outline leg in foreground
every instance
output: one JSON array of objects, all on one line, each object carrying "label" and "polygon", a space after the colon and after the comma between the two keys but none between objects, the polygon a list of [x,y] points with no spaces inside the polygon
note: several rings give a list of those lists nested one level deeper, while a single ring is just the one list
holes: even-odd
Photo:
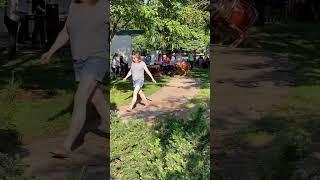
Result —
[{"label": "leg in foreground", "polygon": [[108,118],[107,117],[109,113],[107,111],[107,103],[105,99],[104,94],[98,84],[97,87],[92,96],[91,102],[92,102],[101,118],[102,122],[107,122],[105,123],[109,124]]},{"label": "leg in foreground", "polygon": [[132,110],[137,100],[137,96],[140,90],[140,88],[141,87],[137,86],[134,88],[132,102],[129,108],[129,110]]},{"label": "leg in foreground", "polygon": [[86,109],[88,100],[92,93],[96,88],[97,84],[97,81],[92,78],[86,78],[80,81],[79,86],[75,95],[74,103],[74,107],[73,111],[71,124],[70,127],[67,138],[66,139],[64,144],[64,148],[67,152],[71,152],[71,149],[74,142],[77,137],[81,131],[83,126],[84,126],[86,118]]},{"label": "leg in foreground", "polygon": [[146,106],[150,105],[149,104],[149,103],[144,93],[143,93],[142,89],[141,89],[138,94],[139,94]]}]

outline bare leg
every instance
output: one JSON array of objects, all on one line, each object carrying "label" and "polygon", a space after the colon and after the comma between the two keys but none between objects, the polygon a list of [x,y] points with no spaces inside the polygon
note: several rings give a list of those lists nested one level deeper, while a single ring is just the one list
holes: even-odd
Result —
[{"label": "bare leg", "polygon": [[142,88],[139,92],[139,94],[142,99],[146,105],[149,105],[149,103],[145,95],[142,90]]},{"label": "bare leg", "polygon": [[67,152],[70,152],[72,147],[73,143],[81,131],[82,128],[85,123],[86,117],[86,108],[88,100],[91,95],[97,84],[97,81],[92,78],[88,77],[85,77],[87,78],[81,80],[75,95],[74,102],[74,106],[71,123],[68,135],[64,143],[64,147]]},{"label": "bare leg", "polygon": [[131,110],[132,110],[137,100],[137,96],[140,90],[140,87],[139,86],[135,87],[135,88],[133,92],[133,95],[132,102],[129,108]]},{"label": "bare leg", "polygon": [[100,116],[102,121],[104,121],[108,123],[107,120],[108,120],[107,115],[108,117],[107,107],[107,103],[105,99],[104,95],[102,91],[98,86],[97,88],[93,94],[91,101],[95,107],[97,111]]}]

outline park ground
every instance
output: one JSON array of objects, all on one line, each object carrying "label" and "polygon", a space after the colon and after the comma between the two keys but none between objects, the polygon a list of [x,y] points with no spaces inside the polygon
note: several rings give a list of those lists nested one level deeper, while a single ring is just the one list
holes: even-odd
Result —
[{"label": "park ground", "polygon": [[[106,137],[104,123],[98,128],[96,123],[89,124],[86,130],[92,133],[86,133],[85,140],[80,148],[76,150],[73,159],[64,161],[51,158],[49,153],[59,146],[63,141],[71,116],[73,102],[73,94],[76,87],[71,59],[67,49],[60,51],[53,59],[52,63],[48,65],[41,65],[36,63],[42,52],[27,49],[23,49],[19,52],[17,60],[9,62],[1,58],[0,83],[1,107],[1,142],[5,142],[0,147],[2,152],[10,152],[14,149],[17,149],[23,163],[30,167],[25,168],[27,174],[42,179],[58,179],[65,178],[74,179],[79,176],[85,176],[89,178],[100,178],[105,176],[106,168],[105,163],[110,158],[111,162],[111,175],[118,178],[151,176],[151,174],[139,174],[138,172],[145,172],[144,165],[149,162],[167,157],[167,161],[161,162],[149,167],[152,174],[160,177],[180,177],[188,175],[184,172],[193,172],[197,175],[208,179],[209,171],[209,148],[208,111],[206,111],[209,100],[209,87],[208,70],[194,69],[191,73],[191,77],[187,78],[181,77],[171,78],[164,76],[157,78],[158,84],[154,84],[147,79],[145,85],[145,94],[149,97],[156,96],[165,98],[167,93],[162,89],[169,88],[171,82],[187,81],[194,83],[195,87],[189,85],[190,91],[186,90],[189,94],[187,101],[175,104],[176,110],[182,113],[181,109],[193,116],[187,119],[180,118],[178,114],[174,116],[166,112],[156,119],[160,121],[153,124],[155,126],[147,126],[143,119],[136,118],[126,125],[114,111],[118,108],[126,107],[131,99],[132,85],[130,81],[125,82],[117,81],[112,82],[110,87],[112,115],[111,134],[111,157],[106,157]],[[142,156],[150,143],[154,148],[154,152],[149,150],[151,154]],[[199,163],[199,168],[190,171],[192,163]],[[153,156],[158,151],[163,151],[163,157]],[[161,172],[155,171],[156,166],[164,168]],[[199,121],[203,123],[198,126],[190,125]],[[178,164],[173,163],[175,158],[181,158]],[[115,158],[122,161],[127,163],[115,163]],[[182,144],[184,149],[177,148],[177,143]],[[141,162],[140,167],[132,163],[137,161]],[[173,169],[164,169],[169,163]],[[132,140],[136,144],[129,144],[128,139]],[[172,95],[178,93],[173,89]],[[167,97],[166,101],[159,103],[165,103],[170,100]],[[106,91],[106,83],[102,87]],[[141,135],[145,135],[145,139],[141,139]],[[98,149],[92,150],[93,145]],[[115,156],[121,154],[120,158]],[[174,168],[177,164],[178,169]]]},{"label": "park ground", "polygon": [[249,38],[244,43],[242,48],[234,49],[216,47],[214,79],[216,83],[216,87],[214,95],[215,111],[213,128],[216,134],[211,159],[214,163],[215,171],[214,177],[218,179],[304,179],[319,178],[320,166],[319,147],[319,104],[320,100],[319,91],[319,54],[317,50],[320,45],[319,24],[266,25],[262,28],[253,28]]},{"label": "park ground", "polygon": [[[246,48],[233,50],[233,60],[240,56],[247,59],[242,66],[232,67],[239,72],[250,69],[243,79],[222,78],[215,83],[236,88],[241,92],[252,91],[252,99],[262,94],[268,94],[264,88],[259,92],[254,89],[259,87],[269,87],[275,95],[272,99],[268,96],[262,96],[265,100],[270,98],[270,102],[265,106],[260,104],[257,100],[253,107],[247,106],[248,98],[236,99],[230,95],[237,91],[227,94],[228,102],[239,102],[238,109],[245,111],[251,108],[251,113],[247,117],[239,111],[234,111],[238,116],[243,115],[241,120],[235,119],[223,126],[217,122],[214,126],[217,130],[217,142],[214,148],[213,159],[218,178],[239,177],[258,179],[294,179],[297,173],[306,178],[317,175],[319,164],[319,104],[320,100],[319,91],[319,54],[320,38],[318,32],[320,26],[316,24],[297,24],[289,26],[267,25],[263,28],[252,29],[252,34],[246,43]],[[204,158],[208,157],[204,149],[208,149],[208,139],[205,127],[208,119],[200,108],[195,108],[194,104],[206,109],[208,104],[203,102],[209,98],[209,82],[207,72],[195,70],[192,77],[201,79],[203,83],[198,92],[202,95],[190,100],[185,107],[196,110],[189,120],[183,121],[176,121],[179,117],[172,116],[156,125],[149,127],[141,120],[132,121],[128,124],[123,123],[120,117],[114,112],[112,116],[111,141],[120,143],[111,146],[111,171],[113,177],[131,177],[156,175],[160,177],[181,177],[184,172],[188,171],[202,177],[208,173],[208,163]],[[67,128],[71,113],[72,97],[75,86],[71,61],[62,53],[55,57],[56,62],[47,66],[42,66],[35,63],[41,53],[26,50],[20,52],[18,60],[11,62],[1,61],[0,79],[1,99],[1,127],[8,127],[1,130],[1,146],[2,152],[7,152],[19,145],[19,138],[16,133],[22,134],[22,147],[34,142],[53,138]],[[83,169],[89,169],[89,175],[102,173],[104,169],[96,168],[97,164],[89,164],[98,160],[94,158],[84,163],[86,168],[80,165],[69,167],[64,165],[61,171],[65,168],[74,168],[73,173],[78,173]],[[168,79],[164,78],[159,85],[150,85],[150,90],[146,90],[148,95],[154,94],[168,83]],[[121,97],[112,100],[116,106],[125,105],[130,100],[128,91]],[[256,75],[261,71],[266,71],[265,76],[257,76],[255,81],[248,80],[249,75]],[[136,171],[134,162],[143,162],[148,161],[148,169],[144,169],[142,163],[137,166],[140,171]],[[104,167],[103,155],[97,154],[96,158],[100,159],[100,167]],[[255,57],[266,62],[251,63]],[[289,77],[277,79],[276,72]],[[111,92],[124,91],[118,89],[115,83]],[[219,54],[227,56],[225,52],[231,52],[222,48]],[[227,112],[229,106],[221,106],[223,112]],[[219,103],[218,89],[214,99]],[[172,150],[181,150],[182,154],[176,154]],[[96,143],[105,142],[105,139],[97,139]],[[123,156],[127,152],[131,152],[131,155]],[[271,109],[263,112],[266,106]],[[274,98],[281,95],[285,101],[281,98]],[[220,132],[226,128],[225,134]],[[188,143],[192,138],[194,143]],[[192,166],[195,171],[189,171]],[[121,140],[127,144],[120,144]],[[84,152],[89,150],[84,148]]]}]

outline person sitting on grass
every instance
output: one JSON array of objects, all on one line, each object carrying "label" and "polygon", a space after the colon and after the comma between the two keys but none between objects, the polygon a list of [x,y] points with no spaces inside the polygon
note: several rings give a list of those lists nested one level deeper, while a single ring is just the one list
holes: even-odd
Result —
[{"label": "person sitting on grass", "polygon": [[129,111],[131,111],[133,108],[137,100],[137,95],[139,94],[146,106],[149,105],[148,101],[145,96],[141,88],[143,87],[144,81],[144,70],[148,74],[154,83],[158,83],[155,80],[147,67],[147,65],[141,59],[141,57],[139,53],[137,51],[133,56],[133,62],[129,71],[127,75],[123,80],[124,81],[126,81],[128,77],[129,77],[132,75],[134,91],[133,90],[133,95],[132,102],[128,110]]}]

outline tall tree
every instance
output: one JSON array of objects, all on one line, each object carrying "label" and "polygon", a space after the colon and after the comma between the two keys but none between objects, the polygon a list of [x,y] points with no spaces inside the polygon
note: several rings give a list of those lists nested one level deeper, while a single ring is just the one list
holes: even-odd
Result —
[{"label": "tall tree", "polygon": [[121,30],[125,30],[135,26],[140,23],[144,23],[143,22],[144,17],[142,13],[144,4],[143,0],[111,0],[110,3],[110,11],[111,9],[110,18],[110,32],[111,40],[117,32]]},{"label": "tall tree", "polygon": [[168,1],[170,0],[149,0],[145,8],[148,12],[150,20],[148,24],[145,24],[145,28],[148,30],[146,34],[149,44],[152,48],[171,49],[193,49],[207,46],[209,42],[209,12],[204,10],[193,7],[190,4],[194,3],[194,1],[180,0]]}]

